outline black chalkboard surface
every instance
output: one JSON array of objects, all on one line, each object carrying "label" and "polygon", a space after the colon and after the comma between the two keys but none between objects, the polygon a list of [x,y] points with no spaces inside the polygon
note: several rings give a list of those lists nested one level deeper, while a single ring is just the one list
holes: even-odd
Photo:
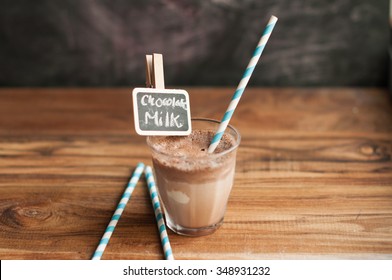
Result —
[{"label": "black chalkboard surface", "polygon": [[191,132],[191,122],[189,96],[185,90],[166,89],[144,88],[135,88],[132,93],[133,97],[133,101],[135,128],[136,132],[140,135],[189,135]]},{"label": "black chalkboard surface", "polygon": [[143,85],[145,81],[145,63],[141,56],[154,52],[163,54],[168,67],[165,76],[165,83],[179,87],[200,86],[236,86],[243,73],[271,13],[280,19],[248,86],[277,87],[312,87],[316,86],[341,87],[386,87],[388,79],[389,11],[389,0],[299,0],[295,1],[279,0],[219,0],[191,1],[144,0],[124,1],[64,1],[40,0],[38,5],[32,0],[0,1],[0,87],[21,86],[25,87],[102,86],[108,87],[115,86]]}]

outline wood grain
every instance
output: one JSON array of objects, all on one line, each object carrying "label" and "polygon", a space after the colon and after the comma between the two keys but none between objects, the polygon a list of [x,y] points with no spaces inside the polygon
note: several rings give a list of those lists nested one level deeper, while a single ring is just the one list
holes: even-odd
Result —
[{"label": "wood grain", "polygon": [[[231,121],[242,133],[242,142],[238,152],[235,184],[229,202],[224,225],[213,235],[197,238],[182,237],[168,231],[176,259],[346,259],[392,259],[392,108],[387,91],[377,89],[345,88],[297,89],[255,88],[248,89]],[[137,136],[133,129],[131,89],[26,89],[0,89],[0,259],[90,259],[119,200],[132,170],[139,161],[151,163],[144,137]],[[140,180],[103,256],[104,259],[163,259],[159,238],[145,183]],[[189,88],[192,115],[219,119],[225,110],[234,89],[210,88]]]}]

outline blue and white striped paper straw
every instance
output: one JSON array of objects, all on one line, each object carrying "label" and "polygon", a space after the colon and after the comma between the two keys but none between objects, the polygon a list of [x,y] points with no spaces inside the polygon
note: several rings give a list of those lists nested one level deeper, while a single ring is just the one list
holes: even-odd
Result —
[{"label": "blue and white striped paper straw", "polygon": [[146,166],[145,170],[145,174],[150,195],[158,228],[163,249],[164,255],[166,260],[174,260],[174,258],[169,240],[166,229],[159,200],[156,188],[154,177],[150,166]]},{"label": "blue and white striped paper straw", "polygon": [[110,222],[107,227],[103,236],[101,239],[99,244],[91,260],[100,260],[106,247],[123,212],[130,198],[139,179],[142,173],[143,173],[144,165],[143,163],[138,163],[136,168],[132,175],[132,176],[113,215]]},{"label": "blue and white striped paper straw", "polygon": [[208,149],[208,153],[213,153],[220,141],[227,127],[235,109],[246,87],[256,65],[272,32],[277,21],[277,17],[271,15],[271,17],[256,48],[250,61],[236,90],[226,111],[222,119],[217,131],[214,136]]}]

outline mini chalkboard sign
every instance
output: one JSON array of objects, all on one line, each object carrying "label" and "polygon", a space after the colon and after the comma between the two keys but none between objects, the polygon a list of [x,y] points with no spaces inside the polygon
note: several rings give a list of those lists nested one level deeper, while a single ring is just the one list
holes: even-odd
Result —
[{"label": "mini chalkboard sign", "polygon": [[133,91],[133,95],[134,115],[136,132],[141,135],[189,135],[191,132],[189,102],[189,98],[188,94],[185,90],[142,88],[135,88]]},{"label": "mini chalkboard sign", "polygon": [[172,135],[182,136],[191,134],[191,122],[189,96],[185,90],[177,89],[164,89],[163,62],[161,54],[146,55],[146,82],[147,88],[135,88],[132,93],[133,99],[133,103],[135,127],[136,132],[140,135]]}]

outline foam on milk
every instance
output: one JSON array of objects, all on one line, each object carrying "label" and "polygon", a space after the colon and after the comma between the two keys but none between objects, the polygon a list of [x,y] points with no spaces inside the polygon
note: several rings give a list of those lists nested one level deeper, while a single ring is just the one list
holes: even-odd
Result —
[{"label": "foam on milk", "polygon": [[[216,154],[218,154],[228,150],[235,145],[235,139],[230,135],[224,134],[218,146],[212,155],[207,152],[207,151],[215,132],[210,130],[202,130],[193,130],[189,136],[164,136],[154,137],[154,141],[150,144],[157,152],[167,155],[167,157],[159,157],[160,163],[169,166],[186,171],[197,169],[198,167],[203,168],[209,167],[210,168],[215,168],[220,166],[221,160],[212,160]],[[189,160],[184,160],[184,158],[189,158]]]}]

